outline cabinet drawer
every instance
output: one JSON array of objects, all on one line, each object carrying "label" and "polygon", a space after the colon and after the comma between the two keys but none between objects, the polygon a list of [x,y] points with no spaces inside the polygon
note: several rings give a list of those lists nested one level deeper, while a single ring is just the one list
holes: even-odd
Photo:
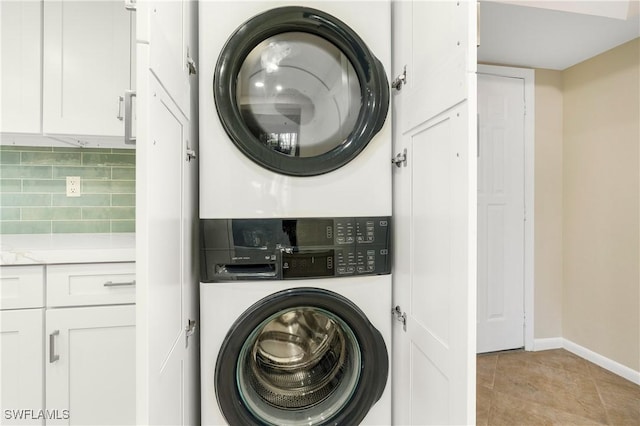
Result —
[{"label": "cabinet drawer", "polygon": [[44,306],[44,266],[32,265],[34,266],[4,266],[0,267],[0,309],[38,308]]},{"label": "cabinet drawer", "polygon": [[95,264],[52,265],[47,267],[47,306],[69,306],[135,303],[135,263],[99,263]]}]

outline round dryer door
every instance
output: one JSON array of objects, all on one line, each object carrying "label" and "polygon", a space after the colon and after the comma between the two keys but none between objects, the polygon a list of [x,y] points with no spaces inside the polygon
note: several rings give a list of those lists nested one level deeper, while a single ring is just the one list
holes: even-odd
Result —
[{"label": "round dryer door", "polygon": [[224,340],[217,359],[215,373],[215,387],[219,407],[229,424],[305,425],[336,424],[358,424],[382,395],[388,377],[388,359],[387,348],[381,335],[372,325],[361,310],[346,298],[330,291],[312,288],[296,288],[270,295],[250,307],[234,324]]},{"label": "round dryer door", "polygon": [[254,162],[272,171],[292,176],[311,176],[326,173],[345,165],[359,154],[383,125],[388,111],[389,97],[388,83],[383,66],[354,31],[341,21],[326,13],[305,7],[284,7],[265,12],[244,23],[229,39],[221,52],[214,74],[214,96],[219,117],[227,133],[235,145]]}]

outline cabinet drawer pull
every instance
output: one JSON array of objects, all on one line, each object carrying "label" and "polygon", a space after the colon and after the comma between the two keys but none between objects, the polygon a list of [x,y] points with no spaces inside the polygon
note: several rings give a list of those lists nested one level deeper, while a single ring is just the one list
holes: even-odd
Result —
[{"label": "cabinet drawer pull", "polygon": [[122,105],[124,101],[124,97],[123,96],[119,96],[118,98],[117,119],[121,121],[125,120],[124,119],[124,117],[122,114]]},{"label": "cabinet drawer pull", "polygon": [[56,330],[51,333],[50,332],[49,339],[50,348],[49,355],[49,363],[54,363],[54,362],[59,360],[59,356],[60,355],[56,354],[55,347],[55,338],[60,334],[60,330]]},{"label": "cabinet drawer pull", "polygon": [[136,284],[136,280],[132,280],[134,281],[124,282],[116,282],[108,281],[103,284],[104,287],[108,287],[127,286],[135,286]]},{"label": "cabinet drawer pull", "polygon": [[136,138],[133,134],[133,98],[136,97],[136,91],[126,90],[124,96],[124,140],[125,144],[136,144]]}]

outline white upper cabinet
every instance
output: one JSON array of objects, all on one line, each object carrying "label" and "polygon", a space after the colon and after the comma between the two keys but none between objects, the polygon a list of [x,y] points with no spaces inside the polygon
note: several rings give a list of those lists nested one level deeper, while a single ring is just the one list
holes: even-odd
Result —
[{"label": "white upper cabinet", "polygon": [[131,60],[132,56],[131,41],[133,32],[133,19],[130,12],[125,9],[123,1],[46,1],[44,2],[43,33],[44,46],[43,65],[43,125],[42,130],[45,134],[58,135],[124,136],[124,106],[118,99],[132,86]]},{"label": "white upper cabinet", "polygon": [[0,131],[4,133],[29,133],[36,134],[41,132],[41,32],[42,3],[30,1],[1,1],[0,6],[0,35],[2,56],[0,74],[1,100]]}]

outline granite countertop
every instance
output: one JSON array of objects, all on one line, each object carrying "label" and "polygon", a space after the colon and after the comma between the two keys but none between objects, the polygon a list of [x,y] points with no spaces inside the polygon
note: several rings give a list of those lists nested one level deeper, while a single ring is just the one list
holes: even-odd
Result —
[{"label": "granite countertop", "polygon": [[4,235],[0,236],[0,265],[23,265],[73,263],[113,262],[124,262],[135,261],[135,233],[115,233],[113,234],[46,234]]}]

